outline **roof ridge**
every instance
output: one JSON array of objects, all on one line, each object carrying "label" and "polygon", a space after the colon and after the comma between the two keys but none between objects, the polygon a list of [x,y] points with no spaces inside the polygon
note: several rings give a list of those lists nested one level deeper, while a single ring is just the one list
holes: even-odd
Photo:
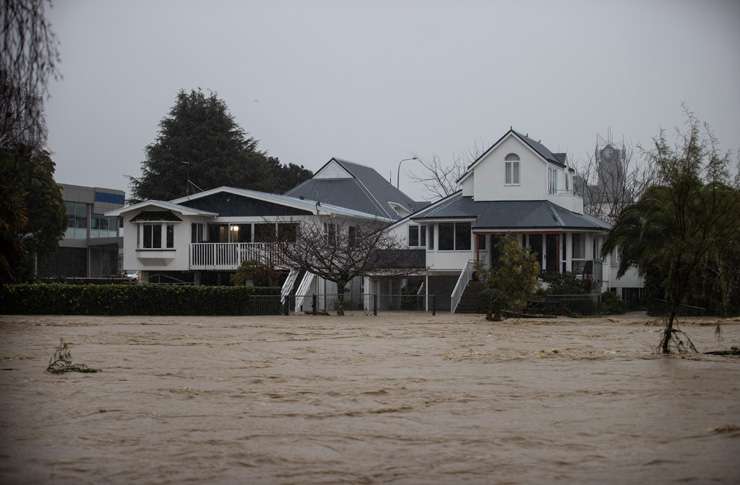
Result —
[{"label": "roof ridge", "polygon": [[387,216],[392,219],[394,219],[394,215],[389,213],[389,211],[384,206],[374,195],[362,180],[360,177],[359,177],[348,168],[341,164],[346,163],[362,166],[370,169],[381,175],[371,167],[368,167],[345,160],[334,158],[344,169],[348,171],[366,192],[369,196],[373,202],[375,202],[382,212]]}]

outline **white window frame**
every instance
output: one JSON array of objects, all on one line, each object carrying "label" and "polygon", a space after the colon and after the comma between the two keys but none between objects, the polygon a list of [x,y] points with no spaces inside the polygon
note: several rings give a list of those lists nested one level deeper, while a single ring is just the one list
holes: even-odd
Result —
[{"label": "white window frame", "polygon": [[558,170],[552,167],[548,167],[548,194],[552,195],[556,195],[558,190]]},{"label": "white window frame", "polygon": [[505,186],[520,186],[520,161],[505,161]]}]

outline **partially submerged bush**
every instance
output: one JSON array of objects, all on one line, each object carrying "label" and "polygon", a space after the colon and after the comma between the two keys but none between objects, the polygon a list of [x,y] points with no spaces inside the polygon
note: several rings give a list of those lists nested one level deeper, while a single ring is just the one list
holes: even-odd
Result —
[{"label": "partially submerged bush", "polygon": [[253,261],[245,260],[231,277],[231,284],[238,286],[242,285],[264,287],[273,287],[281,285],[281,273],[270,266]]},{"label": "partially submerged bush", "polygon": [[6,314],[67,314],[90,315],[233,315],[280,314],[279,288],[263,289],[243,286],[237,287],[141,284],[137,285],[80,285],[56,284],[28,284],[0,286],[0,312]]}]

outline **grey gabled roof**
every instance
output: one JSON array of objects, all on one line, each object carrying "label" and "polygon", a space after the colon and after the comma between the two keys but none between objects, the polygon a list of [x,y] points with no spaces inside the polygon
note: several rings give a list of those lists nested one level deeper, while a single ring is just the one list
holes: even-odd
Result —
[{"label": "grey gabled roof", "polygon": [[126,213],[151,206],[173,211],[184,215],[193,216],[217,216],[218,214],[189,207],[168,201],[152,200],[146,200],[135,204],[126,206],[113,210],[105,212],[105,216],[119,216]]},{"label": "grey gabled roof", "polygon": [[[222,192],[229,193],[240,196],[255,199],[308,211],[312,213],[333,214],[342,216],[363,218],[368,219],[376,219],[379,217],[389,221],[394,219],[376,213],[330,203],[327,203],[306,197],[300,197],[283,194],[276,194],[246,189],[224,186],[215,188],[173,200],[168,203],[173,205],[184,202]],[[321,202],[321,204],[317,206],[317,202]]]},{"label": "grey gabled roof", "polygon": [[515,133],[519,137],[542,157],[550,162],[565,167],[565,153],[559,153],[556,154],[551,151],[539,141],[536,141],[530,138],[526,135],[520,133],[512,129],[511,131]]},{"label": "grey gabled roof", "polygon": [[395,220],[401,218],[388,202],[395,202],[407,208],[412,213],[416,211],[422,203],[416,202],[391,184],[374,169],[370,167],[334,157],[327,164],[334,161],[343,167],[354,178],[334,179],[321,179],[313,178],[305,181],[284,194],[293,197],[301,197],[369,213]]},{"label": "grey gabled roof", "polygon": [[411,216],[412,220],[422,221],[432,219],[473,219],[472,229],[550,229],[607,230],[611,228],[608,224],[590,216],[573,212],[546,200],[514,201],[475,201],[470,197],[465,197],[460,193],[439,206],[421,212],[416,216]]}]

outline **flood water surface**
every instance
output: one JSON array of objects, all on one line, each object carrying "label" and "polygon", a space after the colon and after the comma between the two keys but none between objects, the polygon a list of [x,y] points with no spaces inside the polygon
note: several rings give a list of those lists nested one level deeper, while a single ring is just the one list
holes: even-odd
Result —
[{"label": "flood water surface", "polygon": [[[316,317],[0,317],[0,483],[181,483],[186,481],[214,483],[459,483],[699,483],[740,481],[740,359],[714,356],[660,357],[654,353],[660,330],[643,315],[601,319],[515,320],[491,324],[476,316],[393,313],[378,316]],[[740,321],[725,321],[719,343],[712,323],[686,321],[681,325],[701,351],[740,345]],[[101,373],[52,375],[43,371],[60,337],[71,343],[74,361],[102,369]]]}]

